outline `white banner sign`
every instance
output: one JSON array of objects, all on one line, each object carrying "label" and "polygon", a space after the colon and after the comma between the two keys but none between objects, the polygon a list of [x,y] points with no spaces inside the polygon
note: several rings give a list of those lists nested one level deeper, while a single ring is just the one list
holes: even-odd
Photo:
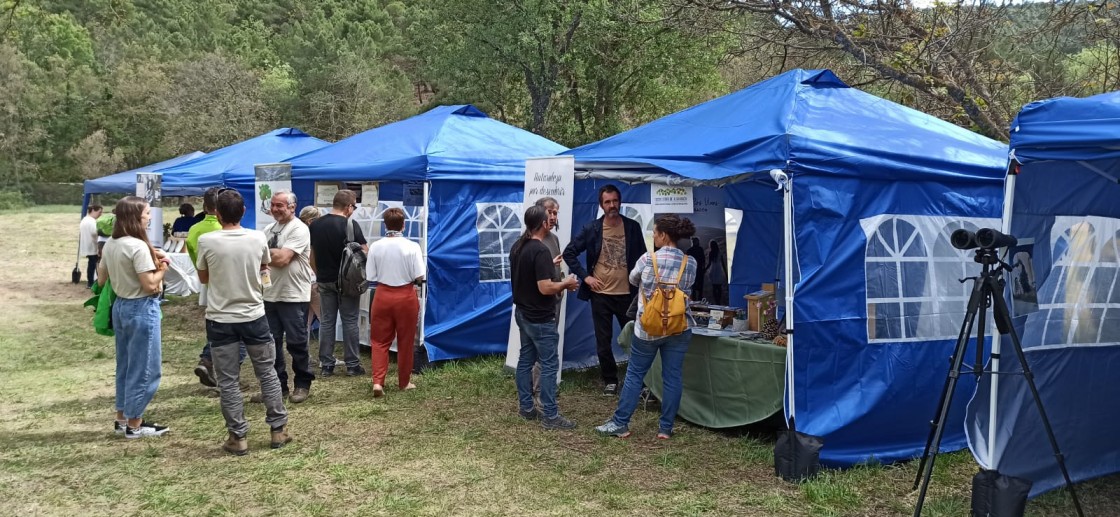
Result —
[{"label": "white banner sign", "polygon": [[270,212],[271,199],[276,193],[292,191],[291,178],[291,163],[276,163],[274,164],[258,164],[254,166],[255,176],[255,199],[249,199],[245,200],[247,210],[256,210],[256,230],[262,230],[275,221]]},{"label": "white banner sign", "polygon": [[163,246],[164,239],[162,205],[161,200],[161,186],[162,174],[156,173],[141,172],[136,174],[136,196],[145,199],[150,207],[150,221],[147,230],[149,240],[152,246],[158,248]]},{"label": "white banner sign", "polygon": [[361,199],[350,220],[358,222],[367,243],[371,243],[381,236],[381,214],[379,211],[379,183],[375,182],[367,182],[361,184]]},{"label": "white banner sign", "polygon": [[333,200],[339,189],[337,182],[333,182],[321,183],[317,182],[315,186],[315,206],[326,209],[328,214],[333,204]]},{"label": "white banner sign", "polygon": [[[571,236],[572,209],[574,202],[574,156],[559,156],[558,157],[532,158],[526,161],[525,189],[522,209],[519,218],[523,217],[524,211],[543,197],[552,197],[557,201],[559,208],[557,227],[551,230],[557,235],[561,251],[567,246]],[[507,348],[506,366],[516,369],[521,344],[518,327],[511,317],[509,338]],[[558,323],[558,329],[560,336],[559,365],[563,364],[564,323],[566,314],[566,299],[561,302],[560,319]],[[564,275],[568,273],[566,266],[562,265]]]},{"label": "white banner sign", "polygon": [[654,213],[665,213],[688,214],[693,213],[693,188],[689,186],[674,186],[651,184],[651,203]]}]

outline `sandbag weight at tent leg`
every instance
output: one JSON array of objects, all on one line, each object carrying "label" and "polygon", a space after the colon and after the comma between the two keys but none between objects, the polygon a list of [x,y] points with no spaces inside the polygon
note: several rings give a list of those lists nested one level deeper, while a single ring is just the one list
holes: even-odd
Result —
[{"label": "sandbag weight at tent leg", "polygon": [[1000,517],[1009,516],[1024,516],[1028,495],[1033,482],[1026,479],[1003,475],[994,470],[982,470],[973,477],[972,488],[971,515]]}]

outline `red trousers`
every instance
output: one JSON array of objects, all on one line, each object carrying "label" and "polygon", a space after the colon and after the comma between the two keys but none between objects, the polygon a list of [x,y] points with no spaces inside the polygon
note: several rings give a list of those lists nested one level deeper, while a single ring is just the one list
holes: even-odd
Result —
[{"label": "red trousers", "polygon": [[414,341],[416,337],[419,311],[419,303],[414,286],[410,284],[395,287],[379,284],[376,290],[370,314],[370,334],[372,373],[373,383],[383,386],[388,369],[389,357],[389,349],[395,337],[397,342],[398,384],[403,389],[409,384],[413,362]]}]

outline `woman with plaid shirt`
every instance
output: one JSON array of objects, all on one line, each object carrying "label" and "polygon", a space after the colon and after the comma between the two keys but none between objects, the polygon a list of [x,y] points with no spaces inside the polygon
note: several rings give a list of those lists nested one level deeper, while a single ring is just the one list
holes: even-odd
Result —
[{"label": "woman with plaid shirt", "polygon": [[639,286],[644,296],[639,296],[638,314],[634,322],[634,336],[631,347],[631,355],[617,409],[611,419],[595,429],[601,434],[626,438],[631,434],[628,428],[629,421],[637,406],[644,379],[650,368],[656,354],[660,353],[662,361],[662,373],[664,388],[657,439],[667,439],[671,437],[675,418],[682,394],[682,368],[686,351],[692,335],[692,314],[686,313],[687,326],[681,334],[654,338],[641,327],[641,315],[644,311],[644,300],[651,297],[658,283],[670,283],[679,276],[678,288],[685,292],[692,286],[697,272],[696,261],[677,247],[677,242],[695,234],[695,227],[689,219],[667,214],[655,221],[654,240],[658,278],[655,278],[648,252],[640,257],[629,276],[631,284]]}]

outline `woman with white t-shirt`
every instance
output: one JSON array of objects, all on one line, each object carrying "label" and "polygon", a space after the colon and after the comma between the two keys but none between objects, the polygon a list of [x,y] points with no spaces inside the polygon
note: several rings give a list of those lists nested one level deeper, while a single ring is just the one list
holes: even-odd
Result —
[{"label": "woman with white t-shirt", "polygon": [[366,265],[366,279],[377,286],[370,314],[370,336],[373,389],[374,397],[381,397],[384,393],[384,379],[387,373],[389,348],[395,337],[397,344],[398,385],[401,390],[414,389],[415,385],[410,382],[419,312],[419,302],[414,284],[424,278],[426,269],[422,252],[418,244],[404,237],[402,233],[405,217],[404,211],[399,208],[390,208],[384,212],[383,217],[387,235],[370,245]]},{"label": "woman with white t-shirt", "polygon": [[160,436],[168,431],[167,427],[144,422],[143,414],[159,386],[161,375],[161,312],[158,297],[169,260],[163,252],[152,247],[145,232],[151,220],[149,204],[142,198],[130,196],[119,200],[114,211],[116,217],[111,238],[104,246],[97,276],[98,284],[104,286],[107,280],[116,296],[112,309],[112,321],[116,345],[116,414],[115,431],[129,439]]}]

